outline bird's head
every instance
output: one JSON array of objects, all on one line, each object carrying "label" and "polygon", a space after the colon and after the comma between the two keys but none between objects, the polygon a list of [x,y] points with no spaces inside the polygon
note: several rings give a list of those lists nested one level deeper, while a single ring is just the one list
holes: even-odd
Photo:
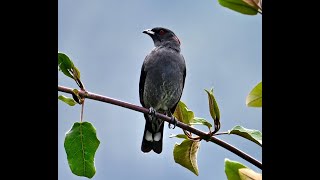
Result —
[{"label": "bird's head", "polygon": [[166,45],[180,47],[180,41],[176,35],[170,30],[166,28],[160,27],[154,27],[156,28],[144,30],[143,33],[148,34],[153,40],[156,47],[161,45],[166,46]]}]

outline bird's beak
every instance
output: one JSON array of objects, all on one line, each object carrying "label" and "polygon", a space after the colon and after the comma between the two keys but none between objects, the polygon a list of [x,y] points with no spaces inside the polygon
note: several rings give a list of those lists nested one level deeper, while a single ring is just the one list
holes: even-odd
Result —
[{"label": "bird's beak", "polygon": [[148,30],[144,30],[143,33],[150,35],[154,35],[156,33],[154,32],[150,29],[146,29]]}]

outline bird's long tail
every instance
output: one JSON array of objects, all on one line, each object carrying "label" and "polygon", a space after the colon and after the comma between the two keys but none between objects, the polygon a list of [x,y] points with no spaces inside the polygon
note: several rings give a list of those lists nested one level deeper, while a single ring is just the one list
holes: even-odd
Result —
[{"label": "bird's long tail", "polygon": [[[146,153],[151,151],[152,150],[157,153],[159,154],[162,152],[163,136],[164,122],[160,119],[156,119],[156,121],[151,121],[149,120],[149,116],[146,114],[144,115],[146,120],[145,126],[142,143],[141,147],[141,151]],[[158,122],[159,127],[157,131],[154,131],[154,128],[152,128],[152,123],[156,123]]]}]

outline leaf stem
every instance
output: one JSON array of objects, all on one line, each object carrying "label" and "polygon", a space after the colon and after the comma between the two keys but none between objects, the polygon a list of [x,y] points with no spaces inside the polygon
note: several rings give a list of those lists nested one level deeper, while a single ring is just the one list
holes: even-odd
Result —
[{"label": "leaf stem", "polygon": [[227,132],[221,132],[213,134],[213,136],[219,135],[230,134]]},{"label": "leaf stem", "polygon": [[[216,144],[234,153],[240,157],[244,159],[261,169],[262,169],[262,163],[252,157],[244,152],[229,144],[215,137],[211,136],[208,139],[208,134],[204,132],[199,130],[179,121],[178,120],[176,126],[182,128],[180,129],[186,130]],[[79,96],[94,100],[112,104],[130,109],[136,111],[141,112],[146,114],[149,113],[149,109],[139,106],[122,101],[108,97],[96,94],[86,91],[79,91]],[[155,115],[156,116],[161,119],[168,122],[171,122],[171,118],[163,114],[156,112]],[[61,86],[58,85],[58,91],[59,91],[67,93],[72,94],[72,89],[67,87]]]},{"label": "leaf stem", "polygon": [[83,114],[84,108],[85,98],[83,98],[81,106],[81,111],[80,118],[80,122],[84,121],[83,120]]}]

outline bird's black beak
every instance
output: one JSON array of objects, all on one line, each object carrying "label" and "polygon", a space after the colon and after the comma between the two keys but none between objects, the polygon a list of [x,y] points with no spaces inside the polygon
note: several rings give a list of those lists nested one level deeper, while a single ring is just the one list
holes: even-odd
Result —
[{"label": "bird's black beak", "polygon": [[148,30],[145,30],[142,32],[151,36],[155,34],[155,32],[154,32],[150,29],[146,29]]}]

